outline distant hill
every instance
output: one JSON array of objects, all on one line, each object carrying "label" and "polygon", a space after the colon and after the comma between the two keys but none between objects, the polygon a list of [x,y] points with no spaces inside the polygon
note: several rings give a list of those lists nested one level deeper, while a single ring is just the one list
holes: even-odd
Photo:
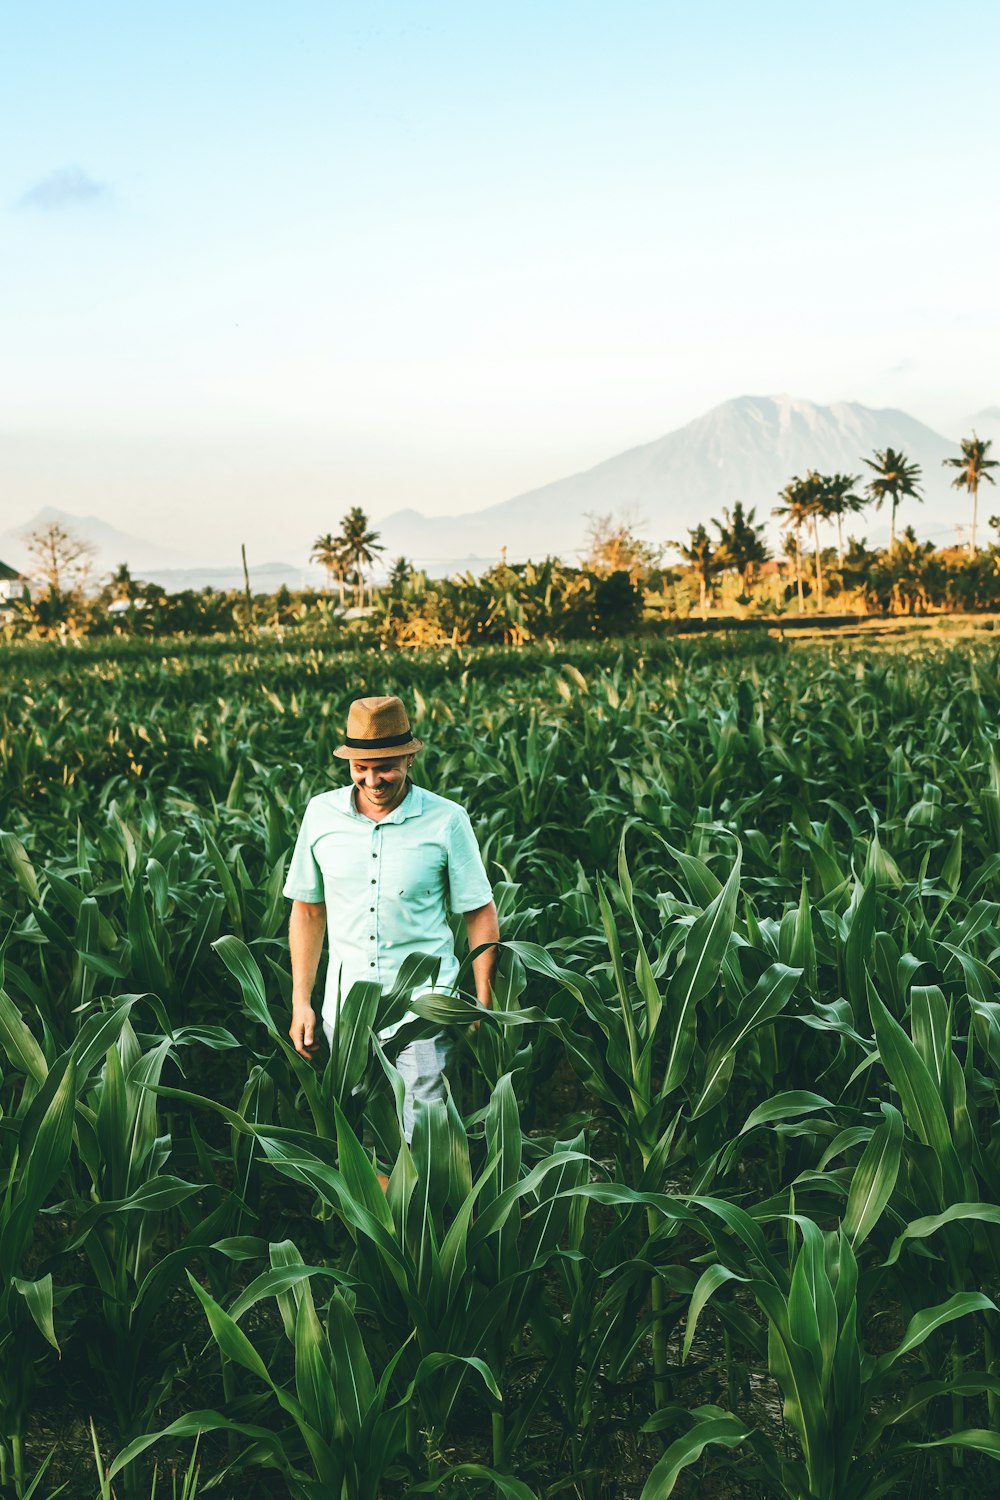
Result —
[{"label": "distant hill", "polygon": [[[231,566],[205,566],[189,551],[169,548],[122,531],[93,516],[80,516],[52,507],[45,507],[29,521],[0,535],[0,560],[23,570],[28,568],[29,560],[24,535],[57,520],[76,536],[90,541],[95,550],[91,579],[98,583],[123,562],[127,562],[134,578],[161,583],[170,592],[209,587],[218,590],[242,589],[244,581],[238,553]],[[323,570],[280,562],[249,566],[251,588],[258,593],[273,593],[284,584],[293,589],[323,586]]]},{"label": "distant hill", "polygon": [[97,516],[80,516],[48,505],[22,525],[9,529],[0,535],[0,558],[22,568],[28,564],[28,555],[24,540],[24,535],[58,521],[75,536],[89,541],[95,549],[94,570],[98,575],[112,570],[126,561],[134,573],[152,572],[158,569],[189,565],[192,560],[187,552],[163,546],[124,532],[110,525]]},{"label": "distant hill", "polygon": [[967,418],[962,425],[961,436],[968,437],[974,430],[979,438],[992,441],[994,446],[988,457],[1000,459],[1000,406],[994,405],[985,408]]},{"label": "distant hill", "polygon": [[[626,451],[591,468],[479,511],[448,517],[425,516],[414,510],[397,511],[379,523],[392,554],[434,560],[467,556],[494,557],[506,546],[510,560],[553,553],[573,560],[585,542],[588,514],[631,513],[643,523],[639,529],[646,538],[664,541],[684,538],[687,530],[740,499],[768,521],[779,492],[792,476],[811,468],[867,475],[861,458],[891,445],[923,468],[925,504],[900,507],[900,524],[914,523],[920,535],[942,541],[953,539],[957,512],[941,459],[957,452],[957,444],[900,410],[875,410],[851,401],[825,406],[783,395],[732,399],[656,441]],[[855,527],[873,542],[888,537],[888,517],[870,511]]]}]

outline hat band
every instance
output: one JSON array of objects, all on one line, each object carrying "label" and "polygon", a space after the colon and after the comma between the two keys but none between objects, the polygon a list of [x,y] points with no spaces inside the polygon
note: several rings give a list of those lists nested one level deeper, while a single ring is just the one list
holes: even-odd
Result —
[{"label": "hat band", "polygon": [[360,739],[345,735],[345,745],[352,749],[377,749],[401,746],[409,742],[412,738],[412,731],[408,730],[401,734],[368,739]]}]

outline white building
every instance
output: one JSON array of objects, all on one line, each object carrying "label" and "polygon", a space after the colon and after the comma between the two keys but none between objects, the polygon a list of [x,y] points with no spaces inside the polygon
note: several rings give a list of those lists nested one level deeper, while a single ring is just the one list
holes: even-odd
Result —
[{"label": "white building", "polygon": [[28,589],[28,579],[0,560],[0,613],[6,612],[10,605],[24,596]]}]

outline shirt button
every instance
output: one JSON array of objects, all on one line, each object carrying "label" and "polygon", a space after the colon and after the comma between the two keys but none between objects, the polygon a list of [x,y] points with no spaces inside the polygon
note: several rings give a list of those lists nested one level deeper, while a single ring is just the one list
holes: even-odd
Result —
[{"label": "shirt button", "polygon": [[375,966],[375,964],[373,960],[370,964],[370,967],[374,968]]},{"label": "shirt button", "polygon": [[377,856],[377,851],[373,851],[373,856],[372,854],[373,859],[377,859],[378,855]]},{"label": "shirt button", "polygon": [[375,879],[373,878],[370,883],[372,884],[376,884],[377,883]]},{"label": "shirt button", "polygon": [[374,913],[375,909],[373,905],[371,908],[370,906],[370,912]]}]

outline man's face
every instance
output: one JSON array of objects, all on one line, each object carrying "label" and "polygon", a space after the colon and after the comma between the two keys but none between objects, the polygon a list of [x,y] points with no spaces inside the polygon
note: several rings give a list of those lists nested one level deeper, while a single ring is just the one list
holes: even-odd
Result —
[{"label": "man's face", "polygon": [[413,755],[390,758],[367,760],[350,760],[349,765],[359,804],[366,804],[369,808],[390,809],[395,806],[405,793],[407,772],[413,761]]}]

